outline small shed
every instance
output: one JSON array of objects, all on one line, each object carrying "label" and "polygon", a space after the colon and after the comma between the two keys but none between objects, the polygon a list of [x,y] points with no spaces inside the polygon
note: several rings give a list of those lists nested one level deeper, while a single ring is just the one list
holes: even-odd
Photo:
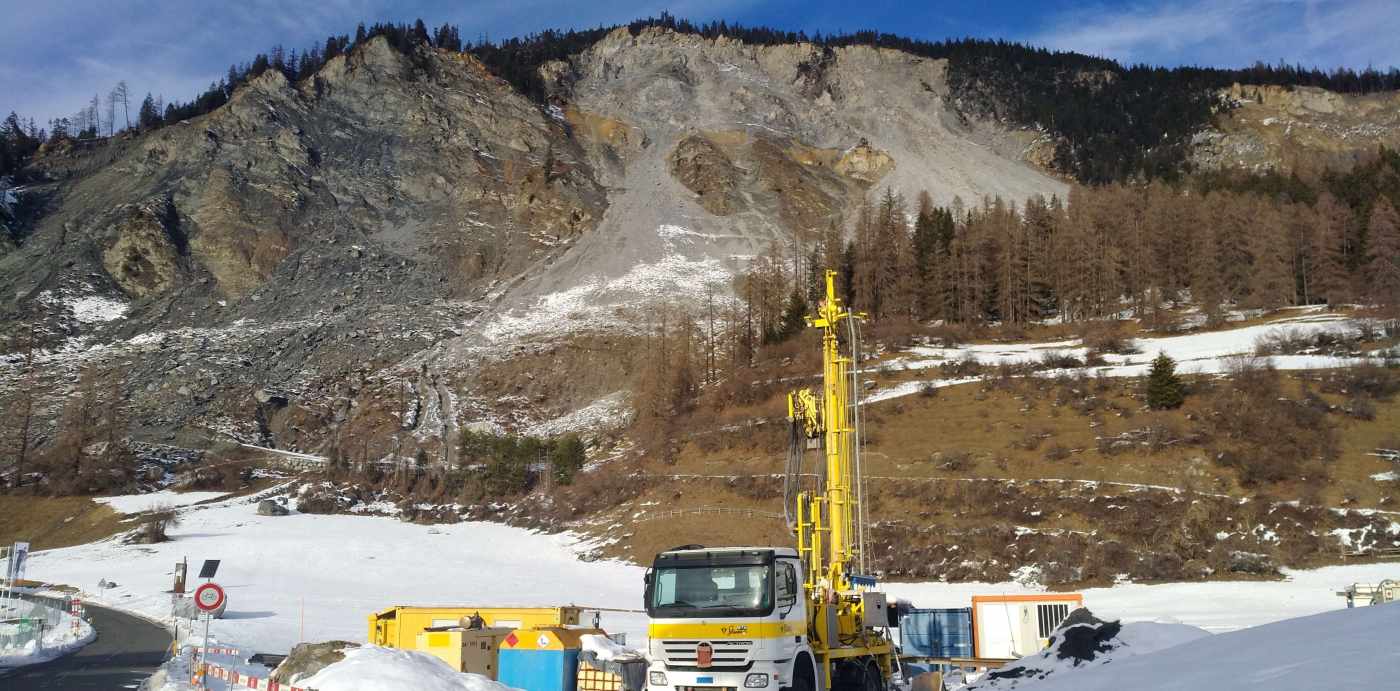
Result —
[{"label": "small shed", "polygon": [[1049,636],[1072,611],[1083,606],[1083,595],[1076,593],[1046,593],[1017,595],[981,595],[972,597],[972,623],[975,657],[986,659],[1015,659],[1034,653],[1047,647]]}]

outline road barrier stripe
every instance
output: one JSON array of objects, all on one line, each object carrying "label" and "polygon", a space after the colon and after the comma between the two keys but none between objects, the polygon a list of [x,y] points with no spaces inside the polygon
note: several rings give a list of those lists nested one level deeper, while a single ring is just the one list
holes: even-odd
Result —
[{"label": "road barrier stripe", "polygon": [[229,682],[234,685],[239,685],[245,688],[261,691],[309,691],[301,687],[286,685],[263,678],[249,676],[211,663],[207,663],[210,675]]}]

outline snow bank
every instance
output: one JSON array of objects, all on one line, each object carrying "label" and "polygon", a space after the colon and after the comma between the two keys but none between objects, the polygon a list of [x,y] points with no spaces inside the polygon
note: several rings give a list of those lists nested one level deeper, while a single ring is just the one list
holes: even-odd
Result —
[{"label": "snow bank", "polygon": [[1102,666],[1134,656],[1145,655],[1210,636],[1209,632],[1189,625],[1147,622],[1123,624],[1095,619],[1085,610],[1078,610],[1051,635],[1051,644],[1047,649],[1021,659],[993,672],[967,687],[968,691],[981,691],[1040,688],[1036,685],[1047,680],[1075,674],[1085,669]]},{"label": "snow bank", "polygon": [[345,650],[345,659],[326,667],[310,677],[293,679],[295,685],[320,691],[512,691],[509,687],[480,675],[456,672],[440,659],[425,653],[371,646]]},{"label": "snow bank", "polygon": [[168,489],[155,492],[141,494],[104,497],[95,497],[95,501],[108,505],[116,512],[124,514],[135,514],[144,512],[159,506],[182,507],[226,496],[228,492],[175,492]]},{"label": "snow bank", "polygon": [[1396,671],[1400,669],[1400,648],[1394,644],[1394,632],[1400,629],[1400,603],[1347,609],[1274,623],[1179,644],[1154,653],[1115,658],[1112,664],[1089,666],[1040,678],[1024,677],[1019,685],[991,685],[991,678],[970,689],[1015,688],[1021,691],[1162,691],[1188,689],[1199,691],[1226,689],[1234,691],[1315,691],[1319,689],[1375,689],[1396,688]]}]

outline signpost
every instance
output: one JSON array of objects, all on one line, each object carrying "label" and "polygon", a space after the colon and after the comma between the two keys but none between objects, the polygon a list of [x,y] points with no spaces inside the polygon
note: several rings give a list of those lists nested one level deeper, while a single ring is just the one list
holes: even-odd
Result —
[{"label": "signpost", "polygon": [[[196,607],[204,613],[205,621],[205,631],[200,653],[200,663],[197,668],[197,676],[201,688],[204,688],[204,682],[207,669],[207,662],[210,621],[213,617],[213,613],[225,604],[226,594],[220,586],[211,581],[203,584],[195,589],[193,596]],[[207,570],[210,578],[217,569],[218,560],[206,560],[204,569],[200,572],[202,577]],[[208,567],[211,561],[214,568]]]},{"label": "signpost", "polygon": [[187,560],[182,560],[181,562],[177,562],[175,566],[175,579],[173,592],[177,597],[184,594],[186,586]]}]

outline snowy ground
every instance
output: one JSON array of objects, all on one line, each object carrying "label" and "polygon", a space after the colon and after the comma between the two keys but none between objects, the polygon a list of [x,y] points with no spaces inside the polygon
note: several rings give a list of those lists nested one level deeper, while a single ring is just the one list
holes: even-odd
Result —
[{"label": "snowy ground", "polygon": [[1228,689],[1235,691],[1315,691],[1319,689],[1393,689],[1400,686],[1400,646],[1395,645],[1395,632],[1400,629],[1400,604],[1393,604],[1334,611],[1193,640],[1144,655],[1109,656],[1112,664],[1093,664],[1074,669],[1063,660],[1044,660],[1044,666],[1055,666],[1053,674],[984,680],[967,688],[1027,691],[1152,691],[1185,690],[1210,691]]},{"label": "snowy ground", "polygon": [[[1128,355],[1104,354],[1105,366],[1085,367],[1082,371],[1102,376],[1125,377],[1146,376],[1151,360],[1160,353],[1165,353],[1177,362],[1177,372],[1184,374],[1210,374],[1228,371],[1234,358],[1253,354],[1259,339],[1282,334],[1304,336],[1325,332],[1341,335],[1356,332],[1357,321],[1343,314],[1327,312],[1317,307],[1286,310],[1283,317],[1265,324],[1175,336],[1132,339],[1138,353]],[[913,347],[904,355],[879,363],[881,370],[916,371],[932,369],[967,358],[989,366],[1035,363],[1050,355],[1064,355],[1084,359],[1088,351],[1078,339],[1048,342],[1004,344],[977,344],[954,347]],[[1350,366],[1366,362],[1365,358],[1302,354],[1268,356],[1268,360],[1275,368],[1283,370],[1325,369]],[[861,400],[871,403],[917,393],[924,385],[949,386],[975,381],[975,378],[911,380],[876,391]],[[1048,376],[1074,370],[1051,370],[1041,373]]]},{"label": "snowy ground", "polygon": [[[212,631],[220,640],[262,652],[284,652],[300,640],[365,640],[367,614],[396,604],[577,605],[633,609],[640,606],[642,569],[613,562],[582,562],[576,556],[589,546],[570,535],[544,535],[491,523],[422,526],[379,517],[307,515],[276,517],[256,515],[256,497],[246,497],[182,509],[182,523],[171,531],[173,542],[155,545],[123,545],[118,537],[75,547],[33,553],[28,567],[32,578],[78,586],[90,592],[89,599],[159,619],[168,618],[174,564],[185,557],[196,567],[203,559],[222,559],[217,580],[230,597],[226,617],[213,623]],[[634,639],[644,634],[642,616],[610,613],[603,615],[604,627]],[[101,579],[117,583],[116,587],[95,592]]]},{"label": "snowy ground", "polygon": [[[1126,583],[1107,588],[1082,589],[1085,606],[1101,618],[1134,622],[1145,621],[1189,624],[1213,632],[1225,632],[1294,617],[1309,615],[1344,607],[1345,601],[1334,593],[1353,583],[1376,583],[1387,578],[1400,578],[1400,563],[1336,566],[1304,571],[1284,570],[1287,579],[1280,581],[1221,581],[1151,585]],[[890,596],[907,600],[920,607],[967,607],[972,595],[1044,592],[1043,588],[1013,583],[890,583],[883,586]]]},{"label": "snowy ground", "polygon": [[[32,577],[92,590],[101,578],[118,584],[88,598],[159,619],[168,617],[173,565],[186,556],[193,565],[210,558],[223,559],[217,579],[231,599],[225,619],[215,621],[212,630],[218,640],[260,652],[284,652],[300,640],[365,640],[366,615],[394,604],[575,605],[637,610],[641,602],[643,568],[616,562],[583,562],[576,556],[589,546],[570,535],[545,535],[491,523],[421,526],[381,517],[301,515],[273,517],[256,515],[256,498],[246,497],[185,508],[173,542],[157,545],[124,545],[115,538],[87,545],[35,553],[29,565]],[[1341,608],[1344,601],[1332,593],[1355,582],[1371,583],[1400,576],[1400,564],[1344,566],[1292,573],[1282,582],[1225,582],[1149,585],[1127,584],[1084,591],[1086,604],[1101,617],[1186,623],[1218,632]],[[991,584],[887,584],[889,593],[924,607],[966,607],[972,594],[1033,592],[1035,588],[1013,583]],[[607,612],[602,615],[603,627],[638,643],[645,634],[643,614]]]}]

